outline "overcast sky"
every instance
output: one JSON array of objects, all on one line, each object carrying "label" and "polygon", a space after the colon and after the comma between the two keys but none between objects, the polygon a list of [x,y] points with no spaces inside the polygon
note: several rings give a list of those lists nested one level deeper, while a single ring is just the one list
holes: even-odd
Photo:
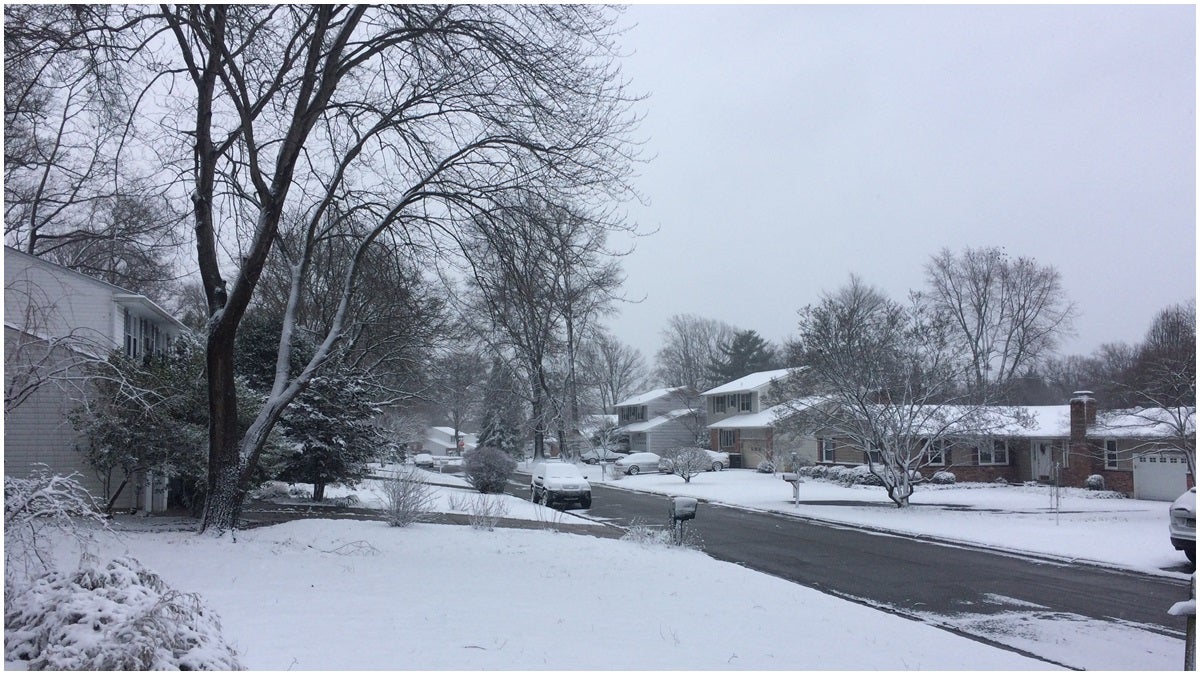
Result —
[{"label": "overcast sky", "polygon": [[624,306],[608,326],[652,361],[668,317],[679,312],[717,318],[777,342],[795,333],[796,311],[857,274],[899,300],[924,284],[923,265],[938,249],[992,246],[1057,267],[1080,315],[1062,353],[1087,354],[1106,341],[1140,342],[1158,309],[1196,297],[1195,10],[1190,6],[786,6],[636,5],[626,10],[623,69],[634,90],[648,94],[641,129],[648,158],[636,185],[650,203],[630,205],[628,214],[648,233],[625,260],[627,296],[645,300]]}]

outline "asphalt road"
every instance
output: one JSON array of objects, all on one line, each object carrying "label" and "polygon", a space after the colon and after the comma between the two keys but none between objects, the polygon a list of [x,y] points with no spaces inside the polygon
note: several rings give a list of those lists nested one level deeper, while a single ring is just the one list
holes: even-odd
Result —
[{"label": "asphalt road", "polygon": [[[1069,616],[1122,624],[1180,639],[1184,637],[1185,619],[1166,615],[1167,608],[1189,596],[1189,583],[1179,580],[995,553],[985,550],[818,523],[796,518],[700,503],[696,519],[686,525],[700,536],[702,549],[709,555],[851,600],[920,620],[1057,664],[1057,662],[1006,643],[1003,636],[961,628],[973,622],[929,618],[988,614],[1020,607],[1035,607],[1041,616]],[[593,507],[580,515],[622,526],[666,524],[669,506],[667,497],[615,489],[593,482]],[[514,487],[513,492],[528,499],[528,489]]]}]

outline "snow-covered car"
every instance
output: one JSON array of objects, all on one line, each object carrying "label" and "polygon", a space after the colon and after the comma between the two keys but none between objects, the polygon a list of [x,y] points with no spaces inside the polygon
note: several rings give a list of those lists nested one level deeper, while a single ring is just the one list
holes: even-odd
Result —
[{"label": "snow-covered car", "polygon": [[[713,451],[708,449],[694,448],[707,456],[707,462],[703,471],[720,471],[729,467],[730,461],[728,453]],[[660,461],[658,469],[661,473],[671,473],[674,468],[672,460],[664,457]]]},{"label": "snow-covered car", "polygon": [[660,456],[654,453],[646,452],[631,453],[615,461],[615,466],[617,470],[630,475],[634,475],[643,471],[654,472],[658,470],[660,460]]},{"label": "snow-covered car", "polygon": [[621,453],[608,447],[603,446],[594,448],[581,453],[580,457],[582,461],[588,464],[596,464],[602,461],[607,462],[613,462],[625,456],[625,453]]},{"label": "snow-covered car", "polygon": [[585,509],[590,508],[592,501],[590,484],[577,467],[572,464],[559,461],[547,461],[535,466],[531,477],[530,494],[531,501],[549,506],[561,502],[575,502]]},{"label": "snow-covered car", "polygon": [[435,464],[432,455],[428,453],[419,453],[414,456],[413,462],[417,467],[428,468],[432,468]]},{"label": "snow-covered car", "polygon": [[1196,514],[1196,489],[1193,487],[1176,499],[1169,509],[1169,530],[1171,543],[1176,550],[1183,550],[1189,561],[1195,564],[1196,544],[1196,532],[1195,528]]}]

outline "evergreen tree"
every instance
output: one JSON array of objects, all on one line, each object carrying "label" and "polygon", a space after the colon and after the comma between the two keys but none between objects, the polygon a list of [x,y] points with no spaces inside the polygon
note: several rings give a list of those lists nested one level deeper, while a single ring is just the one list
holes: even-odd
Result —
[{"label": "evergreen tree", "polygon": [[355,484],[369,475],[368,463],[375,458],[377,445],[374,441],[375,433],[369,421],[380,412],[368,402],[365,385],[354,374],[335,372],[314,377],[309,386],[296,400],[280,420],[280,427],[291,447],[284,451],[279,463],[279,479],[291,482],[311,483],[313,487],[313,501],[323,501],[325,486],[330,483]]},{"label": "evergreen tree", "polygon": [[478,447],[495,447],[519,459],[523,455],[521,425],[522,404],[518,393],[518,385],[511,371],[501,359],[493,359],[484,392],[482,428],[478,437]]},{"label": "evergreen tree", "polygon": [[709,365],[711,380],[719,384],[735,380],[755,372],[773,369],[778,366],[774,348],[754,330],[737,331],[729,341],[719,346],[719,355]]}]

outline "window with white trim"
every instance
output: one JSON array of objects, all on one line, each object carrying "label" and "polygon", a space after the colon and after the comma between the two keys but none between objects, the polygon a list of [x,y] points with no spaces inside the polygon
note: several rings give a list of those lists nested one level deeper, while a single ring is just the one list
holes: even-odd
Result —
[{"label": "window with white trim", "polygon": [[719,430],[719,447],[723,449],[726,448],[733,448],[734,446],[736,437],[735,430],[723,430]]},{"label": "window with white trim", "polygon": [[1104,447],[1105,469],[1118,469],[1119,458],[1117,441],[1114,439],[1106,439],[1104,443]]},{"label": "window with white trim", "polygon": [[750,393],[740,394],[739,401],[739,410],[743,412],[748,412],[752,411],[752,394]]},{"label": "window with white trim", "polygon": [[988,444],[981,445],[978,450],[979,465],[1007,465],[1009,462],[1008,441],[997,439]]},{"label": "window with white trim", "polygon": [[836,461],[836,445],[833,438],[819,438],[818,441],[820,461],[831,463]]},{"label": "window with white trim", "polygon": [[137,332],[138,325],[137,320],[129,311],[125,308],[123,316],[124,350],[125,356],[131,359],[136,359],[139,353],[140,343]]},{"label": "window with white trim", "polygon": [[871,449],[864,453],[868,462],[872,464],[882,464],[884,459],[882,448],[877,445],[873,445]]}]

